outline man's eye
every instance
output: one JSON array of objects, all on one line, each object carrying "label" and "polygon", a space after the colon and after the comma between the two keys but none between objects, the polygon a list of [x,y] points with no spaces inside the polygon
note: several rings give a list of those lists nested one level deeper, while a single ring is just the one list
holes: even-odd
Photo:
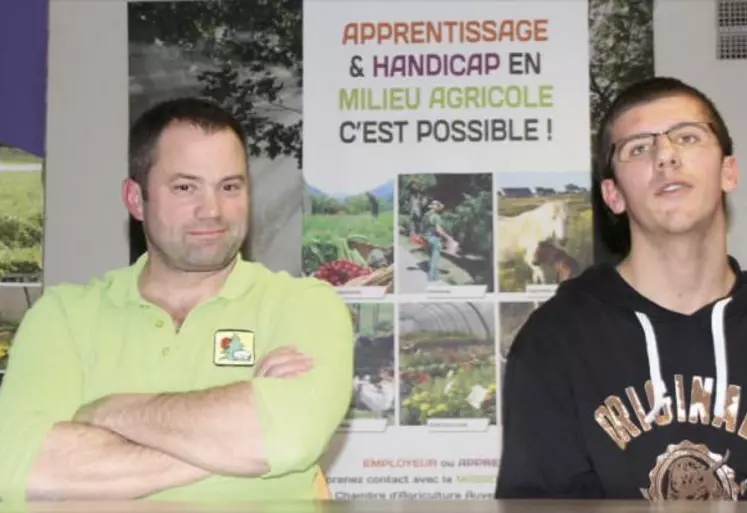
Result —
[{"label": "man's eye", "polygon": [[223,185],[223,190],[227,192],[240,192],[244,187],[244,186],[243,182],[233,182],[231,183],[227,183]]}]

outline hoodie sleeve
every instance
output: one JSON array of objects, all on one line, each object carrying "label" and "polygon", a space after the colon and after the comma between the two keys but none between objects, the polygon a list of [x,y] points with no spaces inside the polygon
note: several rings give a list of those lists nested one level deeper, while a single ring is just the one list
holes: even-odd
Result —
[{"label": "hoodie sleeve", "polygon": [[496,499],[583,498],[603,498],[602,485],[587,456],[576,414],[571,381],[563,342],[557,333],[562,333],[563,321],[548,315],[550,305],[546,304],[531,315],[515,339],[508,357],[503,384],[503,439],[501,459],[495,494]]}]

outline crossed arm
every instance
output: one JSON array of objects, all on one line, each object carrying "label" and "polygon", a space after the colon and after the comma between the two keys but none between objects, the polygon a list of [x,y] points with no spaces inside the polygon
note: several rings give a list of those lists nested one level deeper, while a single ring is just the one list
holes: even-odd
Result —
[{"label": "crossed arm", "polygon": [[207,471],[160,452],[137,444],[108,430],[75,422],[62,422],[56,424],[47,437],[29,476],[27,495],[28,500],[97,499],[137,499],[173,487],[195,482],[209,475]]},{"label": "crossed arm", "polygon": [[[79,499],[126,499],[143,497],[163,490],[196,482],[213,474],[255,476],[269,471],[261,426],[250,382],[239,382],[225,386],[191,392],[168,394],[120,394],[106,397],[79,409],[72,421],[55,424],[32,468],[28,484],[28,498],[32,500]],[[291,378],[307,372],[313,365],[311,359],[292,348],[280,348],[271,352],[259,362],[255,377]]]},{"label": "crossed arm", "polygon": [[258,363],[251,381],[184,393],[113,395],[80,407],[81,395],[86,385],[83,354],[88,347],[76,344],[75,326],[88,326],[88,320],[77,308],[80,290],[61,287],[48,290],[25,315],[15,337],[0,395],[0,499],[5,503],[44,499],[127,499],[141,497],[195,482],[214,475],[277,476],[310,468],[318,459],[349,406],[353,371],[353,333],[349,310],[331,287],[311,287],[290,297],[283,306],[287,314],[275,322],[270,338],[278,343],[296,341],[298,350],[279,348],[267,353]]}]

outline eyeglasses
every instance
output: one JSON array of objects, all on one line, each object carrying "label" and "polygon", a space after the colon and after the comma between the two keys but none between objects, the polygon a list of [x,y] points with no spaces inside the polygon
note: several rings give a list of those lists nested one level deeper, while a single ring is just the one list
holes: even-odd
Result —
[{"label": "eyeglasses", "polygon": [[712,124],[708,122],[685,122],[673,126],[662,132],[648,132],[634,135],[613,144],[610,155],[610,160],[615,156],[619,162],[628,162],[649,159],[653,153],[659,136],[665,135],[672,145],[678,148],[686,148],[702,146],[708,142],[713,134]]}]

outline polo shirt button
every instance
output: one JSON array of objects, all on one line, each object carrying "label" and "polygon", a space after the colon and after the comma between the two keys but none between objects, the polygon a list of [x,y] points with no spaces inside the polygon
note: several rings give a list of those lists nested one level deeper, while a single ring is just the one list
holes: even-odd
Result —
[{"label": "polo shirt button", "polygon": [[164,326],[164,322],[161,320],[157,320],[155,324],[156,327],[159,328],[163,327]]}]

